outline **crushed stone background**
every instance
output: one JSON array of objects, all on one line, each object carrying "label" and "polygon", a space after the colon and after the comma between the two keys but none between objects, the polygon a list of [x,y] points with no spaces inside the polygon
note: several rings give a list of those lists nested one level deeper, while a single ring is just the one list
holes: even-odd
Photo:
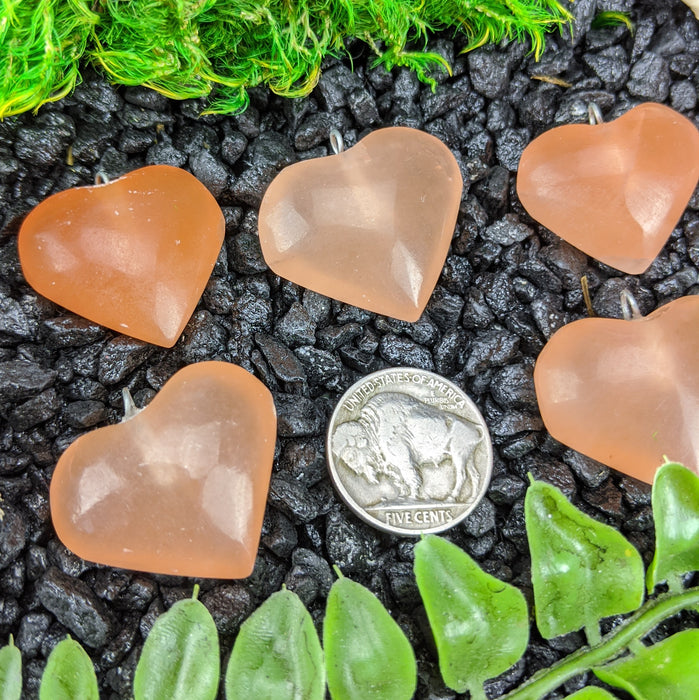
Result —
[{"label": "crushed stone background", "polygon": [[[198,117],[203,102],[174,102],[146,89],[114,87],[89,70],[72,97],[0,123],[0,492],[5,516],[0,525],[0,640],[12,633],[23,654],[26,698],[36,698],[41,672],[52,647],[68,633],[85,645],[96,665],[103,698],[127,698],[142,642],[156,617],[177,600],[191,595],[193,580],[110,569],[79,560],[56,540],[50,520],[47,489],[58,456],[82,433],[121,419],[121,388],[129,387],[138,405],[145,405],[177,368],[212,358],[238,363],[259,377],[274,393],[279,415],[279,440],[261,545],[254,575],[242,581],[201,580],[201,599],[217,620],[224,664],[241,621],[283,583],[300,595],[320,625],[334,565],[375,592],[406,631],[420,663],[417,698],[445,699],[458,697],[442,685],[412,571],[413,540],[382,534],[356,519],[333,492],[325,467],[324,437],[329,415],[343,391],[363,375],[383,367],[404,365],[433,370],[464,388],[485,415],[495,446],[494,475],[487,497],[467,520],[447,534],[493,574],[519,586],[531,601],[529,559],[522,512],[528,473],[556,484],[586,512],[620,529],[650,562],[654,546],[649,488],[563,447],[547,435],[538,413],[531,372],[538,353],[557,327],[586,315],[579,279],[586,274],[598,316],[620,317],[619,291],[629,288],[645,314],[679,296],[699,293],[699,196],[695,195],[659,257],[643,275],[629,276],[593,261],[532,221],[516,199],[515,180],[519,156],[529,140],[555,125],[585,120],[588,101],[596,101],[608,121],[647,99],[670,105],[697,123],[699,23],[681,1],[576,0],[574,39],[553,34],[539,64],[517,43],[458,55],[463,44],[445,35],[430,44],[454,65],[453,77],[441,76],[435,93],[408,71],[370,68],[372,58],[364,44],[350,43],[351,59],[329,60],[311,97],[291,101],[254,89],[251,108],[243,115]],[[467,183],[453,241],[440,281],[422,318],[411,325],[338,303],[278,278],[265,266],[257,240],[256,213],[266,186],[280,169],[294,161],[328,154],[328,130],[338,127],[349,147],[373,128],[404,124],[437,135],[455,152]],[[15,237],[23,215],[53,192],[93,182],[97,172],[113,177],[153,162],[188,168],[215,194],[227,218],[226,241],[201,302],[177,345],[167,351],[102,329],[37,296],[22,278]],[[525,658],[488,687],[494,698],[584,643],[579,633],[546,643],[535,632]],[[591,18],[601,9],[629,11],[636,29],[633,37],[624,27],[590,30]],[[549,698],[561,698],[592,679],[580,677]],[[698,624],[686,614],[659,631]],[[573,86],[564,88],[536,76],[560,78]],[[66,165],[69,147],[75,164]]]}]

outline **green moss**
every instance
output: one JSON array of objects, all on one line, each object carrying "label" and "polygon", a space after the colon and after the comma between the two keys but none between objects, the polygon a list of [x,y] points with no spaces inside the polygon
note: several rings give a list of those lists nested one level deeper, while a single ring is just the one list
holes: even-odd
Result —
[{"label": "green moss", "polygon": [[536,56],[543,50],[545,33],[570,19],[559,0],[299,0],[109,0],[0,0],[0,69],[4,72],[0,95],[0,116],[26,111],[68,94],[79,78],[79,61],[84,58],[101,67],[114,82],[129,85],[145,85],[175,99],[211,96],[209,111],[226,112],[243,110],[248,103],[247,88],[265,84],[281,96],[296,97],[308,94],[317,82],[323,57],[343,54],[347,38],[360,38],[373,49],[376,65],[410,67],[423,81],[431,82],[430,73],[435,67],[450,68],[440,55],[424,50],[431,32],[451,29],[468,37],[467,50],[503,39],[528,40]]},{"label": "green moss", "polygon": [[0,4],[0,118],[38,108],[41,104],[62,98],[72,90],[79,78],[79,60],[84,53],[91,30],[98,22],[99,16],[91,11],[89,1],[81,0],[3,0]]},{"label": "green moss", "polygon": [[634,32],[634,26],[628,14],[623,12],[611,11],[604,11],[597,14],[591,24],[594,29],[617,26],[624,25],[632,35]]}]

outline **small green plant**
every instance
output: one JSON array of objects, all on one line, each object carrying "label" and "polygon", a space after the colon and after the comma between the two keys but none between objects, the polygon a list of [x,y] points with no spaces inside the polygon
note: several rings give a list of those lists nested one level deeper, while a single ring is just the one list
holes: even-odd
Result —
[{"label": "small green plant", "polygon": [[156,620],[147,638],[137,665],[134,677],[134,700],[194,700],[198,698],[212,700],[216,697],[219,683],[220,665],[218,634],[212,616],[198,598],[199,586],[195,585],[192,598],[179,601]]},{"label": "small green plant", "polygon": [[22,685],[22,663],[21,654],[18,648],[14,644],[13,636],[10,634],[9,643],[0,650],[0,700],[20,700]]},{"label": "small green plant", "polygon": [[[542,669],[504,696],[507,700],[539,700],[576,676],[590,670],[608,686],[626,691],[636,700],[659,700],[672,688],[672,700],[696,700],[699,694],[699,629],[685,629],[649,645],[645,640],[661,623],[680,612],[699,609],[699,586],[685,588],[687,573],[699,570],[699,476],[677,463],[666,463],[658,470],[651,495],[656,527],[656,552],[646,575],[637,551],[618,531],[583,514],[550,484],[532,480],[525,501],[525,520],[532,558],[532,578],[536,624],[546,639],[583,629],[589,643],[548,668]],[[226,700],[254,698],[277,700],[322,700],[326,682],[333,700],[408,700],[416,688],[416,659],[404,634],[375,596],[362,586],[343,577],[339,575],[329,594],[323,628],[324,653],[311,618],[298,597],[287,589],[273,595],[241,626],[225,674]],[[458,692],[469,692],[472,700],[485,699],[484,683],[516,664],[528,646],[530,621],[526,602],[520,590],[487,574],[461,549],[442,538],[428,534],[415,547],[415,575],[435,640],[444,683]],[[197,599],[197,586],[191,599],[178,602],[156,621],[146,641],[135,673],[134,692],[135,700],[214,700],[219,686],[219,647],[213,618]],[[59,643],[48,659],[39,697],[64,700],[97,698],[93,665],[78,643],[68,639]],[[17,700],[21,694],[21,656],[11,640],[0,652],[0,700]],[[612,700],[618,696],[601,687],[587,687],[569,696],[569,700]],[[599,625],[606,616],[628,616],[603,636]],[[644,587],[650,595],[644,603]]]},{"label": "small green plant", "polygon": [[417,668],[414,653],[406,636],[381,603],[372,593],[359,584],[343,577],[336,568],[339,577],[330,590],[323,627],[323,642],[325,650],[328,686],[331,697],[346,700],[408,700],[413,697],[417,682]]},{"label": "small green plant", "polygon": [[225,691],[227,700],[240,700],[284,698],[302,698],[306,700],[324,700],[326,675],[322,648],[311,617],[297,595],[285,589],[270,596],[243,624],[235,642],[228,665],[225,680]]},{"label": "small green plant", "polygon": [[94,668],[88,655],[79,643],[69,637],[58,643],[50,654],[42,677],[39,694],[39,700],[99,700],[98,686]]},{"label": "small green plant", "polygon": [[145,85],[175,99],[207,97],[214,90],[214,99],[208,110],[214,112],[240,111],[248,105],[247,88],[265,84],[281,96],[296,97],[309,94],[319,78],[321,63],[326,56],[344,54],[346,39],[357,38],[369,45],[379,63],[388,68],[405,65],[434,86],[428,70],[439,67],[450,70],[442,55],[424,50],[429,32],[451,28],[466,35],[469,49],[504,38],[530,41],[536,56],[543,50],[545,33],[569,20],[570,16],[559,0],[362,0],[299,0],[291,3],[277,0],[83,0],[0,0],[0,118],[23,112],[67,95],[79,80],[81,59],[102,68],[112,81],[127,85]]}]

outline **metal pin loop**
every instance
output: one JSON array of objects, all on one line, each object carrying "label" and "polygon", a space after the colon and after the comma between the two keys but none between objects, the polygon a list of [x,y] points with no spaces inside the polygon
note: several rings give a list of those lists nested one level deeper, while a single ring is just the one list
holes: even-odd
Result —
[{"label": "metal pin loop", "polygon": [[637,302],[633,295],[627,290],[622,290],[620,293],[620,300],[623,318],[628,321],[640,319],[642,316]]},{"label": "metal pin loop", "polygon": [[341,134],[338,129],[332,128],[329,133],[329,138],[331,147],[335,155],[340,154],[344,149],[344,142],[343,138]]},{"label": "metal pin loop", "polygon": [[604,119],[602,115],[600,107],[596,103],[592,102],[588,106],[588,117],[590,125],[595,125],[604,123]]}]

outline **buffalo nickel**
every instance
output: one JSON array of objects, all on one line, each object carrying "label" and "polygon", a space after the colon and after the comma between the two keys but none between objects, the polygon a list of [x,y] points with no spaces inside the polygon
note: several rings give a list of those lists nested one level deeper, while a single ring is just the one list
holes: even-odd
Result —
[{"label": "buffalo nickel", "polygon": [[333,412],[328,430],[327,453],[330,473],[336,488],[349,507],[366,522],[384,531],[404,535],[443,531],[459,523],[475,508],[487,489],[492,473],[492,445],[484,420],[474,403],[459,387],[431,372],[409,368],[391,368],[370,374],[348,389]]}]

